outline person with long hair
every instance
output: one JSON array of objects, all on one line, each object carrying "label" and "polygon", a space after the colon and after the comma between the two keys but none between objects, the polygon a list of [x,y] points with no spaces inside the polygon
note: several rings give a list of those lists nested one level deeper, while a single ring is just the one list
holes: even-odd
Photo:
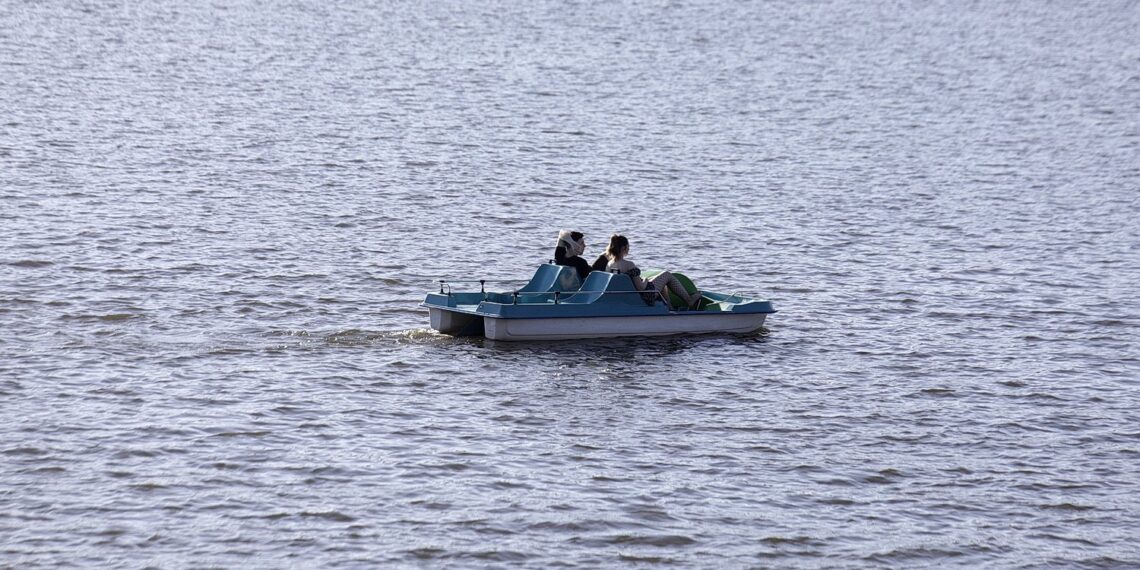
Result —
[{"label": "person with long hair", "polygon": [[660,293],[667,306],[672,309],[667,292],[671,291],[683,300],[690,309],[696,308],[701,298],[701,292],[689,293],[675,276],[666,270],[651,279],[642,279],[640,269],[632,262],[626,259],[629,252],[629,240],[624,236],[617,234],[613,234],[610,239],[609,244],[604,254],[609,260],[605,270],[627,275],[631,278],[635,287],[640,291],[652,290]]},{"label": "person with long hair", "polygon": [[584,234],[577,231],[563,230],[559,233],[554,255],[555,264],[574,267],[583,282],[591,271],[604,271],[608,261],[603,253],[592,265],[580,256],[584,253],[585,247]]}]

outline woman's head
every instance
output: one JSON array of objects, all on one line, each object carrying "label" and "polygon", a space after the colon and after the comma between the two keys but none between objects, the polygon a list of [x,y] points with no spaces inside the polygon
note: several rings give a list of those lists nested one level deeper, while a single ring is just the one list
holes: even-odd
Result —
[{"label": "woman's head", "polygon": [[613,234],[610,239],[609,244],[604,254],[612,260],[622,259],[628,252],[629,246],[629,242],[627,238],[619,234]]}]

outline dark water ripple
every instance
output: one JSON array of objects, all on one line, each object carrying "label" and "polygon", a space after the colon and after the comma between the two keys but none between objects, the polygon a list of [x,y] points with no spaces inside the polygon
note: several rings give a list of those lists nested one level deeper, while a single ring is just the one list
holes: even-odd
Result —
[{"label": "dark water ripple", "polygon": [[[1138,501],[1140,322],[1140,200],[1140,14],[1134,2],[900,4],[834,1],[812,3],[394,4],[0,3],[0,566],[25,567],[845,567],[1134,567],[1140,564]],[[548,253],[556,228],[585,230],[593,253],[612,230],[630,234],[638,261],[681,268],[707,289],[749,292],[774,299],[780,310],[761,335],[515,345],[435,336],[417,304],[439,276],[523,279]]]}]

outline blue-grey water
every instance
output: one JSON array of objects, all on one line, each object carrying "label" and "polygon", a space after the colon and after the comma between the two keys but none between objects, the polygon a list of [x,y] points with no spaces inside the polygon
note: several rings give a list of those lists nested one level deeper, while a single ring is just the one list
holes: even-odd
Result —
[{"label": "blue-grey water", "polygon": [[[1140,7],[1135,1],[898,2],[894,1],[314,2],[0,1],[0,567],[300,567],[701,568],[1138,567],[1140,552]],[[630,236],[634,262],[684,271],[703,288],[769,297],[781,311],[756,335],[521,344],[447,338],[431,332],[419,303],[436,278],[523,280],[548,257],[561,227],[586,231],[591,258],[614,230]]]}]

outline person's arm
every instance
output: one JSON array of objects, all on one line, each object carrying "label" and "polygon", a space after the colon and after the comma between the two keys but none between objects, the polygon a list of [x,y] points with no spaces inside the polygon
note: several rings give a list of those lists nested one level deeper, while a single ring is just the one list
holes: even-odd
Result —
[{"label": "person's arm", "polygon": [[580,280],[584,281],[588,276],[591,271],[591,269],[587,261],[579,256],[575,256],[575,257],[569,259],[571,260],[569,264],[575,268]]},{"label": "person's arm", "polygon": [[626,272],[629,276],[635,287],[639,291],[644,291],[646,288],[647,282],[641,278],[641,270],[634,265],[630,270]]}]

